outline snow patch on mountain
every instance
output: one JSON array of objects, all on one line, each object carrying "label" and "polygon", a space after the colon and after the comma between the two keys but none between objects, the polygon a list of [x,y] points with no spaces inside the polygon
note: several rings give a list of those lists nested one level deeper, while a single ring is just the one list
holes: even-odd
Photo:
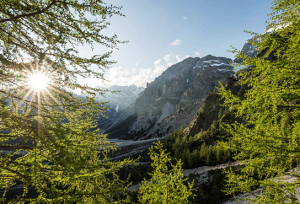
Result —
[{"label": "snow patch on mountain", "polygon": [[185,123],[190,120],[201,104],[201,100],[205,97],[208,92],[213,90],[220,82],[233,74],[230,58],[212,56],[208,55],[202,58],[188,58],[178,63],[171,66],[152,82],[148,84],[146,88],[130,106],[121,112],[119,111],[118,116],[104,127],[106,133],[112,138],[132,139],[136,140],[152,138],[165,136],[181,126]]},{"label": "snow patch on mountain", "polygon": [[229,71],[231,70],[223,69],[217,69],[218,71],[225,72]]},{"label": "snow patch on mountain", "polygon": [[117,114],[119,110],[119,105],[117,105],[117,108],[116,106],[115,110]]}]

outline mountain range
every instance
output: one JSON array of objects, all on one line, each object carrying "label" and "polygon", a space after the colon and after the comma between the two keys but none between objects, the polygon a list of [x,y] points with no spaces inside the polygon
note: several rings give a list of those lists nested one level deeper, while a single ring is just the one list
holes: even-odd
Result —
[{"label": "mountain range", "polygon": [[[145,88],[143,87],[137,87],[137,86],[133,84],[129,86],[122,86],[114,85],[108,88],[109,91],[114,91],[115,93],[110,92],[106,92],[105,95],[98,95],[96,99],[96,101],[103,102],[109,102],[107,103],[106,103],[107,109],[105,113],[106,117],[100,117],[98,120],[98,126],[100,127],[104,124],[109,122],[113,120],[119,112],[121,112],[133,102]],[[97,87],[98,88],[104,89],[105,88]]]},{"label": "mountain range", "polygon": [[232,60],[229,58],[208,55],[202,58],[196,57],[194,58],[190,57],[178,63],[171,66],[152,82],[148,84],[144,91],[140,93],[139,97],[123,111],[118,113],[116,117],[102,126],[110,138],[131,139],[137,140],[164,136],[170,134],[176,129],[180,128],[184,123],[188,123],[202,104],[205,97],[209,92],[214,90],[215,86],[219,86],[219,81],[223,81],[233,74],[233,68],[230,64]]},{"label": "mountain range", "polygon": [[[105,90],[109,90],[103,95],[96,95],[95,101],[100,102],[107,102],[105,104],[107,108],[105,115],[107,117],[100,117],[97,122],[100,128],[103,124],[107,123],[115,118],[118,113],[121,112],[133,102],[145,88],[143,87],[137,87],[137,86],[133,84],[129,86],[124,86],[114,85],[107,88],[101,87],[95,87]],[[78,95],[74,94],[78,99],[82,96]]]}]

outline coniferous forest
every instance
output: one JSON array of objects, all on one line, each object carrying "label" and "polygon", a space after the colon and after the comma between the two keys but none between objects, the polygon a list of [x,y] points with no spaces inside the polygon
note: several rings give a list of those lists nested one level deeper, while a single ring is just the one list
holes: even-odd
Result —
[{"label": "coniferous forest", "polygon": [[[115,62],[110,59],[113,49],[128,42],[119,39],[117,34],[104,34],[103,30],[110,30],[110,17],[126,18],[121,7],[110,5],[98,0],[7,0],[0,3],[0,202],[5,203],[169,203],[224,203],[235,196],[250,193],[244,200],[253,203],[299,203],[300,119],[300,64],[300,2],[295,0],[273,0],[268,26],[271,31],[261,34],[249,32],[253,37],[251,42],[258,52],[255,56],[250,56],[232,47],[231,51],[236,57],[236,63],[243,68],[224,81],[220,81],[218,86],[201,101],[201,106],[189,124],[160,139],[142,151],[127,157],[113,157],[122,150],[116,143],[111,143],[108,137],[99,127],[99,118],[105,117],[106,107],[104,102],[98,102],[95,96],[104,95],[110,90],[93,87],[79,82],[78,78],[107,80],[104,74]],[[96,44],[102,46],[104,51],[95,55],[80,55],[78,46],[93,48]],[[200,174],[186,171],[197,168],[208,169]],[[181,102],[176,107],[177,112],[189,106]],[[75,89],[85,96],[77,99],[74,94]]]}]

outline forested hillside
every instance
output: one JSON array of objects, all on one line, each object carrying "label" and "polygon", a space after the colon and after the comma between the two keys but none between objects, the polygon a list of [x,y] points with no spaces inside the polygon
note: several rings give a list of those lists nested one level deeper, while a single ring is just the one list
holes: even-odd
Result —
[{"label": "forested hillside", "polygon": [[[185,163],[186,167],[194,167],[198,162],[212,164],[231,158],[240,162],[241,166],[240,171],[230,170],[224,171],[226,177],[225,192],[229,194],[251,192],[255,195],[247,198],[253,202],[264,203],[270,203],[299,202],[299,185],[296,180],[300,177],[298,171],[299,127],[299,91],[299,67],[298,62],[299,54],[298,50],[299,38],[299,2],[289,1],[275,1],[273,9],[273,24],[270,24],[268,31],[261,35],[255,33],[253,43],[258,51],[258,55],[250,56],[242,52],[235,51],[240,62],[246,69],[239,72],[238,83],[234,77],[221,84],[220,88],[206,98],[206,102],[194,118],[194,122],[187,128],[174,134],[166,139],[167,146],[177,158],[181,158]],[[232,89],[229,85],[238,85]],[[258,191],[252,192],[257,188],[261,189]],[[221,103],[223,107],[217,105]],[[283,178],[292,178],[287,180]]]},{"label": "forested hillside", "polygon": [[[249,33],[253,35],[240,52],[232,48],[237,57],[231,65],[232,59],[210,55],[203,57],[191,57],[173,64],[151,83],[145,89],[132,104],[116,117],[114,122],[106,126],[108,132],[125,139],[152,139],[146,142],[127,146],[131,154],[115,156],[126,149],[116,143],[112,143],[98,126],[97,121],[106,114],[103,102],[96,102],[95,96],[104,94],[106,90],[80,83],[79,79],[90,80],[95,78],[105,80],[104,73],[114,62],[109,58],[118,45],[126,43],[113,34],[107,36],[102,31],[110,26],[110,17],[124,17],[120,7],[106,4],[102,1],[85,0],[81,1],[38,0],[0,1],[0,177],[0,202],[7,203],[172,203],[232,203],[232,196],[244,194],[247,201],[255,203],[300,203],[299,169],[300,145],[300,51],[300,2],[295,0],[274,0],[267,29],[264,34]],[[87,47],[92,51],[97,44],[100,54],[80,53],[79,49]],[[72,92],[77,88],[85,95],[82,99],[75,98]],[[168,136],[159,141],[153,143],[154,136]],[[233,63],[241,69],[233,75],[232,68]],[[176,46],[183,42],[177,39],[168,46]],[[171,64],[170,54],[163,57],[166,63]],[[160,72],[159,60],[153,63]],[[185,15],[181,21],[189,19]],[[128,78],[133,78],[126,72]]]}]

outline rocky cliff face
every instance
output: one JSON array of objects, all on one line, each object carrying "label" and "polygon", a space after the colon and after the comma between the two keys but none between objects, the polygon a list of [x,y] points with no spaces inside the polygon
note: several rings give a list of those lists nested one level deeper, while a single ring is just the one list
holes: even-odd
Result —
[{"label": "rocky cliff face", "polygon": [[148,84],[146,88],[132,104],[114,118],[113,122],[107,123],[104,127],[106,132],[112,138],[135,139],[143,139],[166,135],[170,133],[175,129],[179,128],[183,123],[188,123],[197,110],[202,104],[201,100],[211,91],[217,86],[219,82],[224,80],[233,74],[232,68],[229,64],[232,59],[209,55],[202,58],[188,58],[170,67],[152,82]]},{"label": "rocky cliff face", "polygon": [[[224,101],[218,93],[217,95],[217,90],[213,90],[215,91],[209,93],[204,99],[201,107],[195,113],[192,118],[189,122],[189,126],[185,130],[185,134],[190,136],[194,136],[202,130],[207,130],[211,125],[215,121],[219,121],[221,116],[220,112],[223,113],[226,121],[230,123],[237,120],[234,116],[229,113],[225,115],[224,112],[226,112],[223,106]],[[222,82],[226,89],[230,89],[232,94],[242,97],[247,90],[251,88],[246,85],[240,85],[239,79],[240,79],[239,74],[235,73]],[[266,51],[259,52],[256,48],[257,47],[252,45],[254,38],[252,38],[247,40],[242,49],[241,52],[246,55],[252,57],[257,56],[262,57]],[[274,55],[271,54],[265,59],[274,60]],[[247,72],[252,66],[243,69],[241,73]],[[242,62],[243,59],[235,59],[234,62],[238,63]],[[268,29],[268,27],[265,30],[265,34]]]},{"label": "rocky cliff face", "polygon": [[[253,40],[254,41],[256,42],[258,41],[253,38],[249,39],[248,39],[244,45],[241,51],[244,54],[248,56],[253,57],[257,55],[258,53],[258,49],[257,51],[256,46],[252,45]],[[237,59],[235,59],[234,62],[239,63],[240,63],[244,60],[241,58]]]},{"label": "rocky cliff face", "polygon": [[[217,89],[213,90],[215,91],[209,93],[205,98],[202,105],[195,114],[192,118],[188,127],[184,130],[186,135],[194,136],[202,130],[206,131],[210,128],[213,122],[215,121],[219,122],[222,117],[223,122],[232,123],[237,120],[231,112],[227,110],[223,107],[224,101],[221,96],[217,93]],[[226,89],[230,89],[231,93],[236,96],[243,97],[244,93],[251,88],[244,84],[242,86],[239,81],[240,77],[236,72],[235,74],[231,76],[224,81],[222,83]],[[243,69],[243,73],[247,71],[248,69],[244,70]]]}]

